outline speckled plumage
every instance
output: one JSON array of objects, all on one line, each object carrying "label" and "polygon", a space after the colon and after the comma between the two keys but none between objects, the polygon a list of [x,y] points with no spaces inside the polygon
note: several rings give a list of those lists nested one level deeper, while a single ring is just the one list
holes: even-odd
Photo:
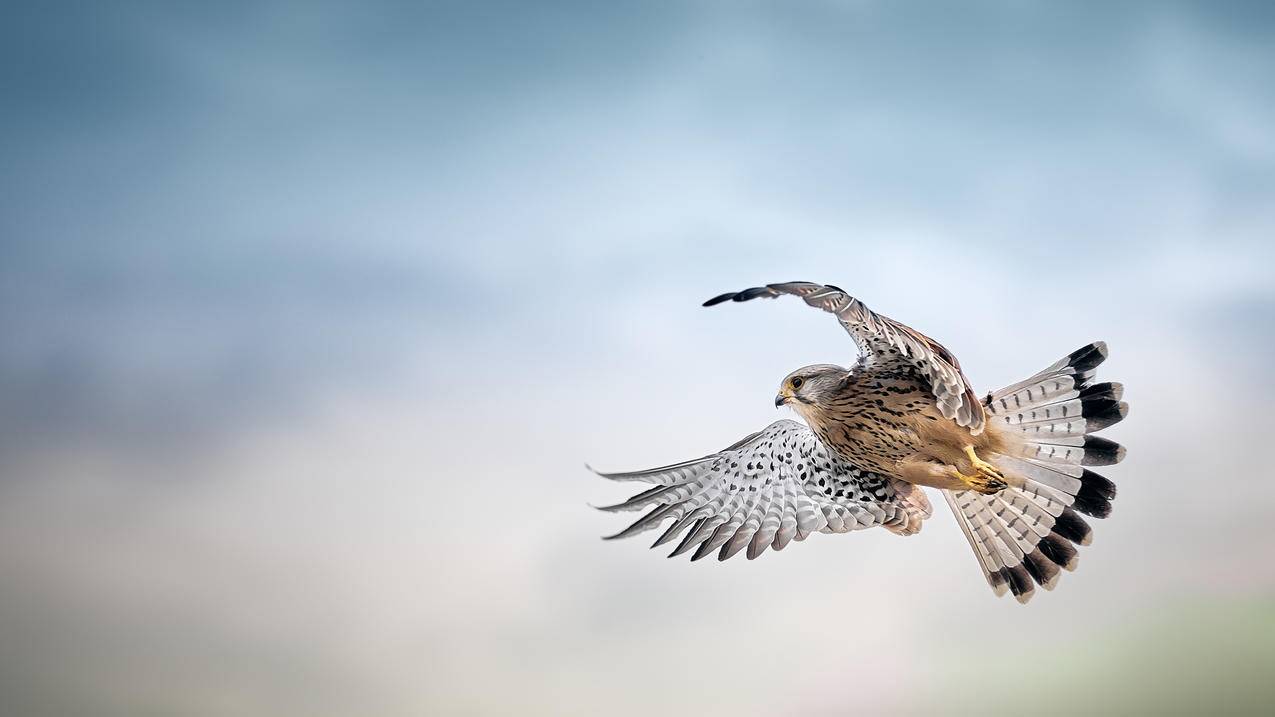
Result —
[{"label": "speckled plumage", "polygon": [[1028,379],[978,400],[955,357],[935,340],[873,311],[836,287],[794,281],[720,295],[704,305],[792,295],[835,315],[858,345],[862,356],[849,369],[825,363],[796,370],[784,379],[775,405],[790,405],[809,425],[783,419],[714,455],[642,472],[601,474],[609,479],[651,482],[655,487],[603,511],[650,510],[614,538],[627,537],[673,521],[652,547],[682,538],[670,556],[692,551],[694,561],[716,550],[722,561],[746,548],[749,559],[815,532],[841,532],[880,525],[902,535],[915,534],[932,511],[921,485],[940,489],[974,550],[985,577],[998,595],[1010,590],[1021,603],[1031,598],[1036,584],[1052,590],[1062,569],[1075,569],[1077,545],[1088,544],[1092,532],[1077,512],[1101,518],[1109,514],[1115,486],[1085,466],[1113,464],[1123,458],[1124,448],[1091,434],[1121,420],[1127,412],[1120,384],[1093,384],[1094,369],[1108,355],[1102,342],[1083,347]]},{"label": "speckled plumage", "polygon": [[920,435],[915,427],[918,420],[936,421],[942,419],[923,379],[911,367],[862,361],[847,372],[844,383],[824,401],[798,407],[820,440],[850,461],[880,473],[892,474],[899,462],[915,454],[921,447]]},{"label": "speckled plumage", "polygon": [[930,513],[928,502],[917,503],[913,486],[853,465],[828,449],[809,428],[791,420],[781,420],[716,454],[678,464],[632,473],[601,473],[603,477],[619,481],[636,480],[657,486],[620,504],[600,508],[607,511],[652,510],[624,530],[608,539],[626,537],[655,528],[671,518],[674,522],[652,547],[670,542],[687,528],[692,528],[669,557],[698,547],[692,559],[698,559],[720,547],[719,560],[728,558],[747,545],[750,560],[769,547],[780,550],[793,540],[804,540],[811,532],[843,532],[881,525],[902,533],[914,532]]}]

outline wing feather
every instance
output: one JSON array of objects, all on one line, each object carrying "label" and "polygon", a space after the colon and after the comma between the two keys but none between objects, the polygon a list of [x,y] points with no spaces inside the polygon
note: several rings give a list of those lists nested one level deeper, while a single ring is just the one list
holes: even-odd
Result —
[{"label": "wing feather", "polygon": [[894,489],[894,480],[862,469],[831,453],[806,425],[784,419],[714,455],[650,470],[599,474],[613,480],[638,480],[655,485],[626,501],[600,508],[609,512],[650,510],[610,539],[627,537],[671,523],[651,547],[666,544],[684,534],[670,557],[693,551],[692,560],[699,560],[716,550],[721,561],[746,549],[751,560],[769,548],[780,550],[793,540],[802,540],[816,532],[840,533],[881,525],[909,525],[928,516]]},{"label": "wing feather", "polygon": [[953,355],[936,341],[910,327],[871,310],[864,304],[838,287],[807,282],[788,282],[747,289],[743,291],[719,295],[705,302],[703,306],[712,306],[729,300],[740,302],[758,298],[774,298],[784,295],[799,296],[809,305],[834,314],[868,360],[875,362],[902,362],[917,370],[928,379],[942,415],[969,429],[974,436],[982,432],[986,418],[984,408]]}]

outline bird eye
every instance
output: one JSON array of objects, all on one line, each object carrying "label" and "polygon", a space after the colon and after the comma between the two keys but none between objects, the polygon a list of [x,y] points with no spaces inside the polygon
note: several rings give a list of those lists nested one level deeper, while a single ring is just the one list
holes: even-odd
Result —
[{"label": "bird eye", "polygon": [[802,377],[794,377],[791,381],[791,385],[793,389],[799,389],[802,385],[804,381]]}]

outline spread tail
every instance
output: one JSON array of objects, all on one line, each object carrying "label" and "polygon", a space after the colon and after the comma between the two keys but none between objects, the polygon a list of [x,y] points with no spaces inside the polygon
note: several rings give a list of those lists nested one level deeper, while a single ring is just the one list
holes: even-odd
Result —
[{"label": "spread tail", "polygon": [[1054,588],[1061,570],[1074,570],[1077,562],[1076,545],[1089,545],[1092,531],[1080,514],[1102,519],[1108,516],[1117,490],[1112,482],[1087,467],[1111,465],[1123,460],[1125,449],[1112,441],[1091,434],[1123,420],[1128,411],[1119,383],[1093,383],[1095,369],[1108,355],[1106,343],[1096,342],[1079,349],[1026,380],[989,394],[983,401],[989,423],[1022,440],[1014,455],[996,455],[992,460],[1011,480],[1011,487],[991,496],[969,491],[944,491],[944,495],[973,549],[987,579],[997,596],[1011,591],[1021,604],[1032,598],[1036,583],[1048,590]]}]

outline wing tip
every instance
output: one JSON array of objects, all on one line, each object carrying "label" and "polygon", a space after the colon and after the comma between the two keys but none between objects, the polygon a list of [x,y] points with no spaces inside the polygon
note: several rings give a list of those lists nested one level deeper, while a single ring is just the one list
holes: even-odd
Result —
[{"label": "wing tip", "polygon": [[623,480],[624,473],[610,473],[599,471],[591,467],[586,465],[586,468],[597,476],[609,480],[622,482]]},{"label": "wing tip", "polygon": [[769,286],[754,287],[735,292],[728,292],[709,299],[702,304],[703,307],[711,307],[729,301],[738,302],[742,302],[757,298],[774,298],[779,294]]}]

